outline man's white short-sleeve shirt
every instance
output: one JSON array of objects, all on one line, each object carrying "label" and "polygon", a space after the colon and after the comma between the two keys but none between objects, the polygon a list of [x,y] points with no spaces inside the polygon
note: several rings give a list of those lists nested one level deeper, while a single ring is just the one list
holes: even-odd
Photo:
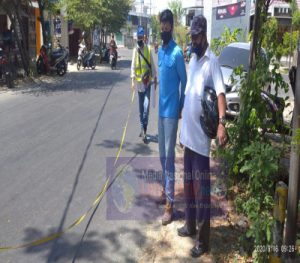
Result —
[{"label": "man's white short-sleeve shirt", "polygon": [[181,129],[180,136],[180,143],[199,154],[209,157],[211,140],[207,137],[202,128],[200,122],[200,117],[202,113],[201,99],[203,95],[204,87],[207,86],[213,87],[216,91],[217,96],[224,92],[225,95],[225,91],[221,69],[217,58],[213,53],[209,47],[208,47],[203,57],[199,61],[194,53],[191,59],[189,65],[188,79],[185,94],[184,108],[183,108]]}]

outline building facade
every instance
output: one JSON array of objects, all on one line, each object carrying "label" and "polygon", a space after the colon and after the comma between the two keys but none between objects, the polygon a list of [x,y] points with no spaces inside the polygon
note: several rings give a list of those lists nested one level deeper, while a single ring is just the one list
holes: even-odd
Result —
[{"label": "building facade", "polygon": [[[221,36],[225,26],[229,28],[231,31],[236,28],[242,28],[243,34],[241,41],[246,41],[248,37],[248,33],[253,29],[253,25],[255,9],[255,0],[214,0],[210,1],[198,0],[182,0],[182,6],[186,12],[183,18],[183,24],[189,27],[194,16],[202,13],[207,18],[207,34],[209,42],[213,39]],[[275,17],[278,21],[279,27],[279,40],[283,35],[284,33],[290,30],[292,20],[291,15],[290,5],[284,1],[273,0],[269,8],[269,16]],[[298,8],[300,8],[300,0],[297,0]]]},{"label": "building facade", "polygon": [[[272,1],[268,11],[268,15],[271,17],[275,17],[277,19],[278,23],[279,31],[279,35],[278,33],[279,40],[281,40],[285,32],[290,32],[292,20],[292,11],[290,7],[290,4],[285,2],[286,1],[273,0],[275,1]],[[253,25],[255,10],[255,1],[251,0],[250,22],[250,29],[254,28],[253,27]],[[295,1],[297,2],[298,8],[300,8],[300,0]]]},{"label": "building facade", "polygon": [[190,26],[192,20],[194,16],[198,15],[203,14],[204,5],[203,4],[204,1],[202,0],[183,0],[182,2],[182,6],[185,12],[185,14],[182,21],[184,25],[189,26]]},{"label": "building facade", "polygon": [[[39,53],[41,46],[45,41],[43,38],[42,29],[40,21],[40,12],[39,7],[37,1],[31,1],[29,5],[22,8],[21,15],[22,21],[21,25],[17,25],[17,29],[22,26],[25,33],[25,39],[21,39],[24,47],[28,52],[31,60],[36,58]],[[66,14],[62,9],[61,12],[55,16],[51,15],[50,12],[44,11],[45,25],[47,33],[49,35],[49,39],[55,44],[59,39],[60,44],[66,47],[70,46],[69,45],[68,30],[68,22],[66,19]],[[4,10],[0,8],[0,46],[5,46],[5,40],[10,32],[13,39],[14,34],[18,34],[19,38],[22,38],[20,31],[20,29],[16,32],[12,32],[11,27],[11,22],[7,14],[5,14]],[[12,45],[15,47],[17,45]]]},{"label": "building facade", "polygon": [[[30,59],[34,59],[38,53],[42,41],[41,36],[41,29],[39,19],[39,11],[37,3],[34,1],[32,1],[29,6],[22,6],[20,14],[22,23],[16,25],[16,32],[13,28],[9,17],[0,6],[0,47],[4,49],[7,52],[14,53],[18,54],[18,47],[16,41],[16,34],[21,41],[24,49],[28,52]],[[25,34],[23,37],[21,34],[21,26]]]},{"label": "building facade", "polygon": [[135,45],[137,38],[136,34],[138,26],[141,25],[144,29],[145,33],[148,37],[149,40],[151,37],[151,30],[150,25],[151,15],[151,11],[149,6],[140,1],[136,1],[133,5],[132,8],[129,13],[127,19],[126,24],[121,28],[120,33],[115,33],[115,35],[116,41],[118,46],[125,46],[131,48]]},{"label": "building facade", "polygon": [[250,0],[214,0],[210,1],[198,0],[183,0],[182,5],[185,11],[185,15],[183,19],[183,24],[189,27],[194,16],[199,14],[203,14],[207,20],[207,35],[209,43],[213,39],[221,36],[225,26],[232,30],[236,28],[241,28],[244,34],[241,40],[246,39],[249,31],[249,25],[250,9],[251,5]]}]

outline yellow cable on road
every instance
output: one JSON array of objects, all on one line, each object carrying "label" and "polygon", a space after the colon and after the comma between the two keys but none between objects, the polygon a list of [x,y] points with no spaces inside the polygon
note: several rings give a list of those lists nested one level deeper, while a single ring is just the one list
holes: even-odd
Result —
[{"label": "yellow cable on road", "polygon": [[[94,207],[96,207],[102,199],[107,190],[109,184],[110,174],[109,176],[106,180],[104,185],[101,190],[96,197],[96,198],[92,205],[87,211],[86,213],[85,213],[76,220],[69,226],[61,231],[57,233],[52,234],[46,237],[27,243],[21,245],[0,247],[0,252],[4,252],[5,251],[31,247],[37,246],[54,240],[60,237],[74,227],[78,225],[84,220]],[[121,140],[117,155],[115,159],[114,166],[115,166],[119,158],[123,145],[126,136],[127,128],[128,124],[131,113],[132,107],[134,100],[135,95],[135,91],[133,91],[132,94],[130,106],[128,114],[125,125],[123,131]],[[127,165],[126,165],[117,173],[116,178],[120,176]]]},{"label": "yellow cable on road", "polygon": [[119,158],[123,145],[125,138],[126,133],[129,120],[130,114],[131,116],[132,105],[134,101],[135,93],[135,91],[133,91],[132,94],[130,107],[127,118],[125,126],[123,132],[121,141],[117,155],[115,160],[114,165],[115,166]]},{"label": "yellow cable on road", "polygon": [[0,251],[11,250],[15,249],[26,248],[34,246],[40,245],[53,240],[61,236],[68,231],[74,227],[78,225],[85,219],[89,212],[93,209],[95,205],[99,203],[103,196],[106,191],[109,179],[109,177],[106,181],[104,186],[98,195],[92,206],[90,207],[86,213],[81,216],[70,225],[70,226],[63,230],[59,232],[40,239],[32,242],[27,243],[20,245],[14,246],[0,247]]}]

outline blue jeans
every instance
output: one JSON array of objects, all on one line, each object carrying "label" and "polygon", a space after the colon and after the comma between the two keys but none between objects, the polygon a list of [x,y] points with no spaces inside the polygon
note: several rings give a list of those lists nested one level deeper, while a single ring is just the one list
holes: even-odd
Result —
[{"label": "blue jeans", "polygon": [[165,191],[168,202],[173,203],[174,201],[174,196],[175,174],[175,148],[177,135],[178,123],[178,119],[174,119],[159,117],[158,128],[158,136],[159,148],[160,160],[162,167],[162,181],[163,187]]},{"label": "blue jeans", "polygon": [[141,128],[145,130],[147,129],[148,123],[149,110],[150,94],[150,87],[147,87],[145,91],[146,92],[138,92],[139,100],[139,113]]}]

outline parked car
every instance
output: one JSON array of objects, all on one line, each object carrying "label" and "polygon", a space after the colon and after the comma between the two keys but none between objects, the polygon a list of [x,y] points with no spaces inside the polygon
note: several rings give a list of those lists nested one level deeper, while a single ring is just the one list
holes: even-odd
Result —
[{"label": "parked car", "polygon": [[226,89],[226,101],[227,105],[226,114],[230,116],[238,116],[240,109],[240,99],[238,91],[240,87],[238,83],[234,85],[232,82],[231,77],[234,69],[241,65],[242,65],[244,70],[248,71],[249,67],[250,43],[231,43],[223,49],[219,57],[219,64],[220,64],[223,77],[224,84]]},{"label": "parked car", "polygon": [[[240,87],[238,79],[234,85],[230,79],[234,69],[242,65],[245,72],[249,71],[250,44],[252,43],[236,42],[230,44],[223,49],[219,57],[219,62],[221,69],[226,90],[227,114],[231,116],[235,116],[239,114],[240,108],[240,102],[239,91]],[[266,52],[262,48],[262,55],[266,56]]]},{"label": "parked car", "polygon": [[[240,98],[239,94],[240,84],[239,79],[235,79],[234,83],[232,83],[231,75],[232,75],[234,69],[242,65],[245,72],[249,70],[250,47],[251,43],[234,42],[230,44],[223,49],[218,59],[220,64],[224,82],[226,90],[226,101],[227,107],[226,112],[227,116],[236,117],[240,112]],[[265,102],[266,106],[269,110],[271,117],[268,121],[276,123],[276,129],[279,131],[284,130],[283,119],[283,111],[285,106],[284,99],[274,95],[270,93],[270,86],[268,83],[265,88],[261,92],[261,99]],[[261,54],[266,57],[266,53],[264,49],[262,49]]]}]

